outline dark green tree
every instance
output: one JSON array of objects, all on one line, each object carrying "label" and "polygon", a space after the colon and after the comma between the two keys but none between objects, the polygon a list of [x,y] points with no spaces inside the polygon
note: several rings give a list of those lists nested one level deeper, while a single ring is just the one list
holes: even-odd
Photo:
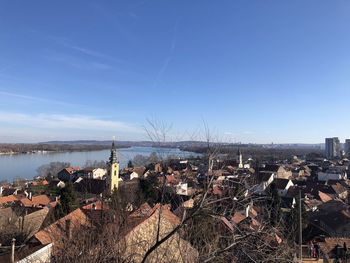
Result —
[{"label": "dark green tree", "polygon": [[78,207],[78,204],[75,191],[72,184],[71,183],[67,183],[64,188],[63,188],[59,191],[60,197],[60,202],[62,209],[63,214],[65,215],[71,212]]},{"label": "dark green tree", "polygon": [[273,226],[277,226],[279,223],[281,219],[281,199],[278,193],[277,187],[276,187],[275,183],[272,183],[270,186],[270,192],[269,190],[270,196],[270,222]]},{"label": "dark green tree", "polygon": [[153,174],[151,174],[145,178],[142,178],[140,181],[140,185],[142,193],[143,196],[145,201],[149,203],[151,205],[153,205],[160,201],[159,181],[157,175]]},{"label": "dark green tree", "polygon": [[129,168],[133,168],[134,166],[132,161],[130,160],[129,159],[127,166]]},{"label": "dark green tree", "polygon": [[[291,209],[290,213],[285,216],[287,216],[285,221],[286,223],[285,230],[286,236],[291,242],[297,241],[299,235],[300,211],[299,198],[296,198],[296,203],[292,209]],[[308,218],[308,214],[302,201],[301,204],[301,209],[302,225],[302,229],[305,229],[308,225],[309,220]]]}]

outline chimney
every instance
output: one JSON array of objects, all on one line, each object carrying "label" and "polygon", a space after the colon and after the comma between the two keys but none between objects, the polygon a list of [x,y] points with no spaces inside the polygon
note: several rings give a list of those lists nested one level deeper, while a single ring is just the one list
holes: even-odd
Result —
[{"label": "chimney", "polygon": [[66,234],[69,240],[70,239],[72,238],[72,230],[71,221],[70,219],[66,219],[65,222]]},{"label": "chimney", "polygon": [[16,239],[14,238],[12,239],[11,254],[11,263],[14,263],[15,261],[15,245]]}]

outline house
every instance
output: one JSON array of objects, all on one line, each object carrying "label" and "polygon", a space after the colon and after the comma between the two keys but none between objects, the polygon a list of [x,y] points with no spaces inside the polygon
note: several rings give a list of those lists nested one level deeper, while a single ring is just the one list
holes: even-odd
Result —
[{"label": "house", "polygon": [[331,184],[331,188],[333,189],[337,196],[339,198],[345,201],[347,200],[348,196],[348,189],[342,184],[338,182],[334,184]]},{"label": "house", "polygon": [[44,208],[36,211],[26,215],[18,218],[18,228],[23,230],[28,240],[29,239],[33,236],[33,235],[39,231],[48,215],[50,209],[46,207]]},{"label": "house", "polygon": [[186,183],[181,183],[181,182],[177,185],[176,186],[176,193],[179,195],[188,195],[188,184]]},{"label": "house", "polygon": [[31,243],[38,243],[42,245],[47,245],[52,243],[55,249],[59,249],[63,244],[64,241],[73,237],[82,227],[90,225],[90,221],[88,217],[83,213],[81,209],[78,208],[64,217],[60,219],[52,224],[36,233],[31,240]]},{"label": "house", "polygon": [[317,176],[319,181],[338,180],[346,180],[347,178],[347,167],[339,166],[332,166],[334,167],[329,167],[328,169],[324,171],[318,172]]},{"label": "house", "polygon": [[19,197],[15,195],[8,195],[10,196],[6,196],[0,197],[0,207],[8,205],[13,203],[19,200]]},{"label": "house", "polygon": [[135,172],[132,172],[130,175],[130,180],[133,180],[135,178],[139,178],[139,174]]},{"label": "house", "polygon": [[293,177],[292,171],[287,170],[283,165],[273,164],[265,164],[260,170],[262,171],[266,171],[275,173],[275,177],[277,178],[281,178],[288,179]]},{"label": "house", "polygon": [[83,193],[89,193],[98,195],[106,191],[106,180],[95,179],[83,177],[79,177],[74,183],[73,185],[76,191]]},{"label": "house", "polygon": [[30,184],[33,186],[44,186],[49,185],[49,182],[46,180],[42,180],[38,181],[34,181]]},{"label": "house", "polygon": [[268,187],[274,180],[275,176],[275,173],[266,171],[260,171],[257,177],[257,182],[258,184],[254,187],[253,191],[256,193],[261,194],[265,192],[265,191]]},{"label": "house", "polygon": [[294,183],[289,179],[276,178],[273,182],[275,185],[277,189],[279,195],[282,196],[286,196],[288,192],[288,189],[292,186],[294,186]]},{"label": "house", "polygon": [[1,196],[5,196],[14,195],[20,194],[18,193],[21,192],[19,188],[8,187],[4,188],[4,186],[1,190]]},{"label": "house", "polygon": [[[155,243],[158,234],[163,238],[177,226],[180,224],[180,219],[170,211],[170,206],[162,206],[158,204],[152,210],[146,209],[144,217],[140,216],[139,211],[137,211],[137,217],[130,216],[131,222],[129,223],[133,226],[132,221],[138,219],[139,223],[131,229],[128,232],[123,239],[125,243],[125,250],[122,256],[126,259],[132,258],[134,262],[141,262],[146,252]],[[147,262],[170,262],[189,263],[196,262],[198,258],[198,251],[192,247],[190,243],[180,237],[176,231],[173,235],[157,248],[149,255]],[[159,232],[158,232],[158,225],[159,226]]]},{"label": "house", "polygon": [[341,173],[330,171],[326,171],[328,172],[318,172],[318,177],[317,177],[319,181],[337,180],[342,180],[347,179],[347,176]]},{"label": "house", "polygon": [[55,188],[63,188],[65,187],[65,183],[62,181],[58,179],[54,179],[50,181],[49,186]]},{"label": "house", "polygon": [[82,169],[79,167],[68,167],[63,169],[59,172],[58,173],[58,179],[62,181],[67,182],[72,181],[76,175],[76,172],[80,171]]},{"label": "house", "polygon": [[[16,263],[34,263],[51,262],[52,250],[52,244],[49,244],[45,246],[40,245],[36,246],[19,246],[21,247],[15,249],[14,254],[14,259]],[[0,256],[0,262],[11,262],[11,253],[10,251],[7,253],[1,253]]]},{"label": "house", "polygon": [[98,168],[88,167],[89,168],[85,168],[76,172],[77,176],[79,176],[94,179],[102,179],[106,176],[107,172],[107,169]]},{"label": "house", "polygon": [[31,195],[30,193],[29,198],[22,198],[18,201],[20,202],[22,206],[29,207],[43,207],[49,205],[51,202],[50,198],[46,195],[42,195],[32,196]]},{"label": "house", "polygon": [[314,224],[319,226],[328,236],[333,237],[346,237],[350,238],[350,211],[346,209],[342,209],[344,210],[333,211],[315,216],[313,219],[314,220]]},{"label": "house", "polygon": [[349,253],[348,249],[350,246],[350,238],[341,238],[343,237],[337,238],[327,237],[321,242],[317,242],[320,247],[322,251],[325,258],[326,262],[334,262],[336,261],[331,261],[331,259],[340,259],[342,260],[337,262],[347,262],[348,255],[345,254]]},{"label": "house", "polygon": [[146,169],[144,166],[139,166],[137,167],[133,167],[132,171],[138,175],[138,177],[144,176],[142,175],[145,173]]}]

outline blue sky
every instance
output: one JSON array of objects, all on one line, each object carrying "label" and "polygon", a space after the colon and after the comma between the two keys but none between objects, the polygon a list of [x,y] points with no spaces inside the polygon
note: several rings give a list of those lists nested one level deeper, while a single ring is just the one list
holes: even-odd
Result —
[{"label": "blue sky", "polygon": [[213,134],[218,140],[259,143],[319,143],[329,136],[339,136],[342,140],[350,136],[349,108],[350,88],[350,1],[299,0],[295,1],[246,1],[167,0],[89,1],[32,1],[0,0],[0,142],[33,142],[49,140],[90,139],[110,139],[113,135],[122,140],[148,139],[143,128],[147,118],[156,119],[172,125],[168,140],[182,140],[200,138],[204,120],[211,128]]}]

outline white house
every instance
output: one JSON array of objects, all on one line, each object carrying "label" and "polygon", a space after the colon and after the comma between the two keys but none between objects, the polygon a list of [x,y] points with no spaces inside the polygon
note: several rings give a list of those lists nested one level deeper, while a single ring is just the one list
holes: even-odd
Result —
[{"label": "white house", "polygon": [[82,176],[85,176],[89,178],[96,179],[101,179],[107,174],[107,170],[106,169],[98,168],[86,168],[82,170]]},{"label": "white house", "polygon": [[177,185],[176,186],[176,193],[179,195],[188,195],[188,184],[186,183],[181,183],[181,182]]},{"label": "white house", "polygon": [[253,191],[256,193],[260,194],[265,192],[265,191],[268,187],[274,180],[275,176],[276,176],[275,173],[269,172],[260,172],[258,178],[258,179],[260,183],[255,187]]},{"label": "white house", "polygon": [[279,178],[277,178],[274,180],[274,184],[275,184],[279,195],[282,196],[286,196],[287,193],[289,188],[292,186],[294,186],[294,182],[293,184],[292,180]]},{"label": "white house", "polygon": [[337,180],[343,180],[347,179],[347,173],[345,172],[341,173],[343,172],[330,171],[326,171],[328,172],[319,172],[318,175],[318,180],[320,181]]},{"label": "white house", "polygon": [[130,175],[130,180],[134,179],[135,178],[139,178],[139,174],[135,172],[132,172]]}]

